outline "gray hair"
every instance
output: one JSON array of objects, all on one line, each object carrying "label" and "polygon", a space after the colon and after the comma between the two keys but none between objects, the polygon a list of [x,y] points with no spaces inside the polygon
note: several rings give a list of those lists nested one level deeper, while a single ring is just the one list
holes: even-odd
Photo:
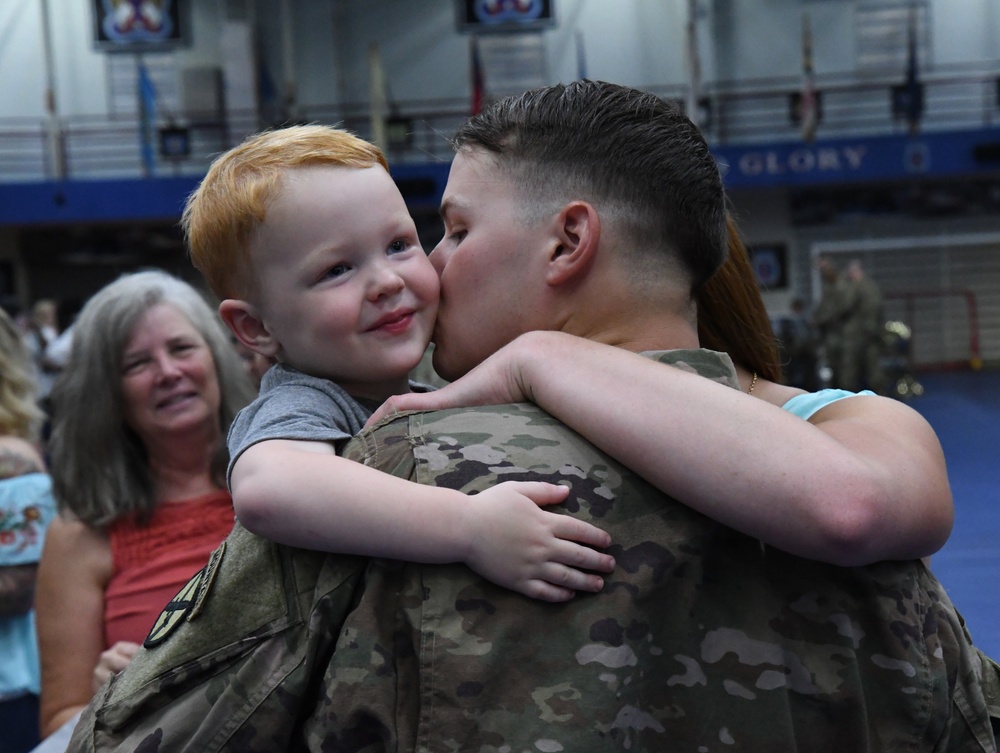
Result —
[{"label": "gray hair", "polygon": [[49,445],[54,495],[61,511],[68,511],[84,522],[100,529],[127,515],[136,515],[140,522],[151,517],[156,505],[146,450],[136,433],[126,423],[122,384],[123,354],[135,325],[144,313],[159,303],[168,303],[180,311],[206,340],[214,361],[221,396],[220,415],[221,437],[212,462],[213,477],[222,488],[228,456],[225,435],[237,412],[253,398],[252,385],[219,316],[196,289],[178,278],[156,269],[124,275],[99,291],[85,304],[74,325],[71,356],[52,392],[53,414],[52,434]]}]

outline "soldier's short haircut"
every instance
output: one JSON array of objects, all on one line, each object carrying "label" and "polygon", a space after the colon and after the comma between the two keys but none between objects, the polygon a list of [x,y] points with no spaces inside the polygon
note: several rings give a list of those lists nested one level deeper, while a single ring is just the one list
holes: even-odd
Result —
[{"label": "soldier's short haircut", "polygon": [[454,149],[485,149],[521,192],[528,212],[560,201],[580,199],[592,202],[615,219],[632,244],[634,260],[647,269],[659,258],[674,268],[678,259],[690,276],[691,288],[696,288],[716,271],[726,257],[725,197],[718,167],[701,133],[676,105],[644,91],[605,82],[585,80],[532,90],[497,101],[461,126],[452,139]]}]

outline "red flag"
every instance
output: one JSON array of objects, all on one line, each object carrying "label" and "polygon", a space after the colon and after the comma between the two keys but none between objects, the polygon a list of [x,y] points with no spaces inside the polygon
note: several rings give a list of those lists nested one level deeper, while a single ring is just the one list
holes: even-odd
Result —
[{"label": "red flag", "polygon": [[804,14],[802,21],[802,51],[803,85],[800,101],[800,110],[799,114],[802,137],[805,141],[810,142],[814,141],[819,120],[818,97],[813,76],[812,49],[812,42],[810,20],[808,14]]},{"label": "red flag", "polygon": [[917,135],[924,107],[923,88],[919,80],[917,42],[917,23],[915,9],[911,8],[909,17],[907,43],[907,70],[905,82],[903,89],[903,110],[911,135]]},{"label": "red flag", "polygon": [[476,115],[480,113],[482,109],[485,92],[483,72],[480,58],[477,38],[472,35],[471,40],[472,72],[472,93],[471,114]]}]

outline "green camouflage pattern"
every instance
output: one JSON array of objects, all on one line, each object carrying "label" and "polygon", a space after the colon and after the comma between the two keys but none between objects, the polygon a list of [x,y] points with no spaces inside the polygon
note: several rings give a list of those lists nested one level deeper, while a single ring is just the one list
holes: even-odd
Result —
[{"label": "green camouflage pattern", "polygon": [[[562,605],[535,601],[485,582],[462,565],[426,566],[317,553],[275,545],[237,527],[177,607],[184,615],[157,646],[140,651],[127,670],[108,682],[84,712],[69,751],[293,751],[548,752],[559,751],[837,753],[904,751],[996,751],[989,713],[998,714],[1000,670],[977,651],[941,585],[918,560],[842,569],[794,557],[722,526],[660,493],[532,404],[405,414],[363,433],[348,445],[348,456],[408,479],[476,492],[505,479],[546,479],[568,483],[573,490],[563,509],[610,531],[617,567],[600,594],[580,594]],[[729,361],[707,351],[675,351],[657,356],[735,386]]]}]

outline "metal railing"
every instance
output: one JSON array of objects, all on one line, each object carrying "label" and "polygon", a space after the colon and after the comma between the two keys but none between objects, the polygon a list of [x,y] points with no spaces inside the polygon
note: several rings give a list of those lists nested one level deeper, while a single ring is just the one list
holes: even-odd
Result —
[{"label": "metal railing", "polygon": [[[980,326],[976,292],[968,289],[941,289],[937,290],[911,290],[890,292],[884,296],[888,307],[893,307],[891,302],[900,301],[901,316],[897,317],[909,326],[913,334],[913,361],[915,366],[923,369],[966,368],[980,369],[984,361],[980,345]],[[932,301],[938,303],[936,307],[929,305]]]},{"label": "metal railing", "polygon": [[[60,118],[55,128],[48,120],[0,119],[0,183],[66,179],[190,175],[202,175],[214,156],[255,130],[278,124],[279,117],[265,121],[258,113],[229,111],[225,120],[188,115],[185,119],[156,122],[152,130],[155,137],[162,128],[181,127],[187,132],[189,150],[177,156],[164,156],[156,143],[144,145],[140,117],[69,116]],[[710,145],[734,145],[801,140],[800,130],[791,115],[790,97],[801,87],[797,76],[779,79],[711,83],[703,88],[707,117],[702,126]],[[899,76],[879,79],[833,76],[815,80],[822,99],[822,115],[816,135],[820,139],[905,133],[909,125],[893,118],[890,88],[901,83]],[[937,72],[923,79],[925,106],[920,128],[925,132],[989,128],[1000,122],[998,72],[963,69]],[[452,157],[447,139],[470,112],[468,99],[398,101],[393,107],[388,155],[392,163],[446,162]],[[372,136],[366,102],[343,105],[300,106],[289,120],[340,124],[367,138]],[[649,86],[651,92],[683,102],[687,93],[684,86]],[[143,147],[151,147],[156,158],[152,167],[143,157]]]}]

